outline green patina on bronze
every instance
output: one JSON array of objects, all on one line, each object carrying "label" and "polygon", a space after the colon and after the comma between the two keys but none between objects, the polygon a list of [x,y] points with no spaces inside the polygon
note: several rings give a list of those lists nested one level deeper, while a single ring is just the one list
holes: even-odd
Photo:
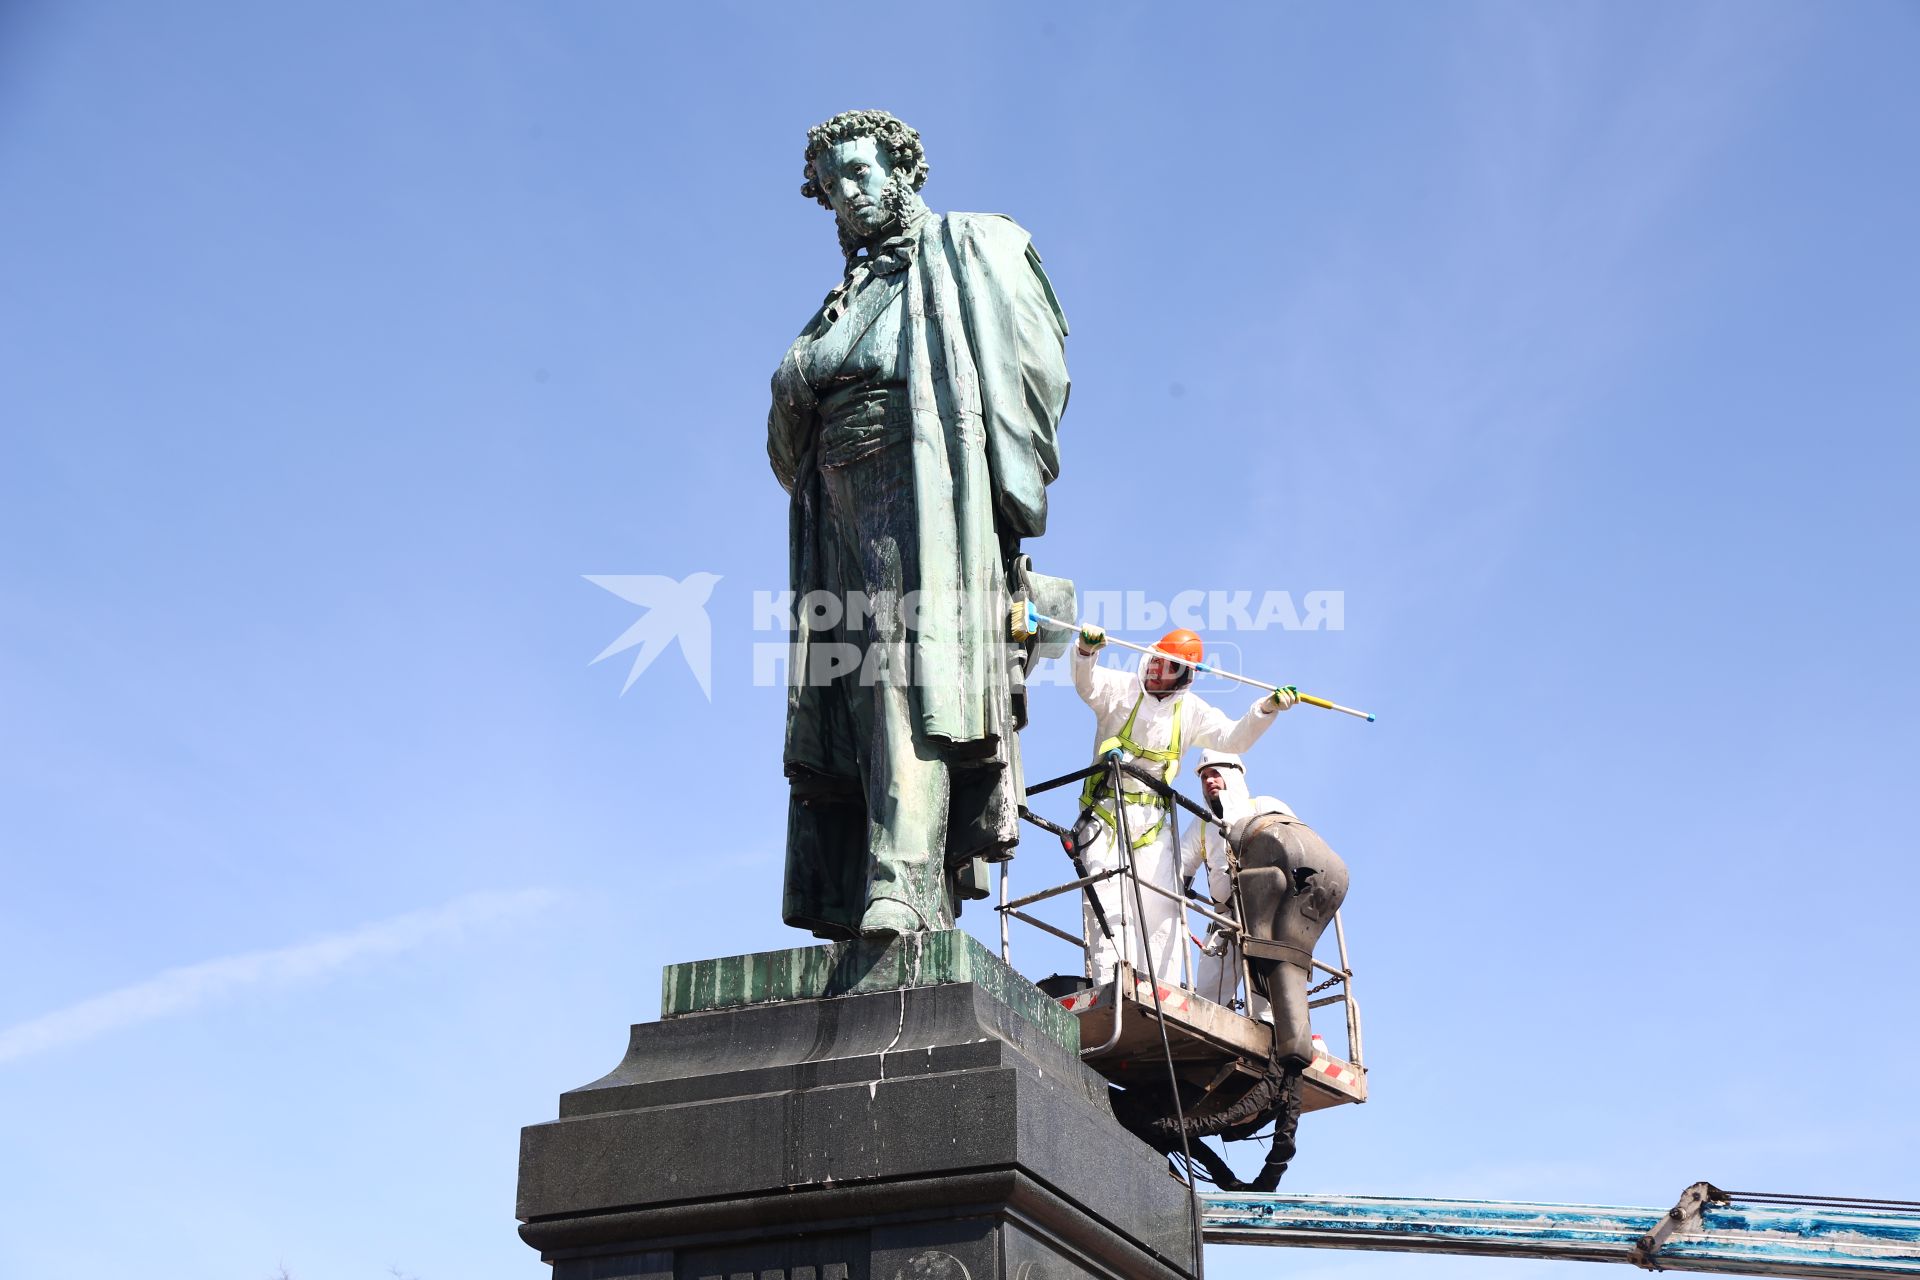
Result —
[{"label": "green patina on bronze", "polygon": [[1066,321],[1026,231],[1003,215],[932,212],[918,195],[929,171],[918,133],[885,111],[845,112],[809,130],[802,194],[834,211],[844,274],[787,352],[773,378],[767,437],[770,463],[790,499],[789,572],[796,603],[823,598],[839,606],[822,614],[796,607],[783,764],[791,784],[783,919],[829,940],[951,928],[961,900],[987,895],[987,862],[1009,856],[1017,841],[1023,790],[1017,734],[1025,718],[1025,655],[1008,644],[1009,603],[1023,590],[1021,543],[1045,533],[1048,486],[1059,473],[1058,425],[1067,402]]},{"label": "green patina on bronze", "polygon": [[1003,962],[966,931],[955,929],[907,934],[887,941],[862,940],[674,964],[662,970],[662,1018],[777,1002],[820,999],[959,983],[973,983],[1032,1023],[1069,1051],[1079,1052],[1078,1022],[1054,1001]]}]

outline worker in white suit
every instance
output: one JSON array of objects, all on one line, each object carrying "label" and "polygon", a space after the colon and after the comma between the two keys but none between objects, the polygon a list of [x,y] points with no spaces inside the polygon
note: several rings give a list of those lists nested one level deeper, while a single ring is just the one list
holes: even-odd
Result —
[{"label": "worker in white suit", "polygon": [[[1132,672],[1099,666],[1094,657],[1106,638],[1100,627],[1083,628],[1071,659],[1075,688],[1096,716],[1096,760],[1115,753],[1171,784],[1187,748],[1244,752],[1270,727],[1277,713],[1296,704],[1296,691],[1283,687],[1258,700],[1236,721],[1188,690],[1204,652],[1200,636],[1185,628],[1167,633]],[[1089,776],[1081,795],[1082,816],[1074,835],[1090,874],[1121,866],[1117,829],[1123,824],[1142,888],[1137,902],[1127,875],[1113,876],[1093,888],[1113,936],[1107,937],[1090,902],[1085,908],[1089,976],[1097,985],[1110,982],[1121,955],[1144,978],[1150,970],[1161,983],[1186,982],[1181,962],[1186,954],[1185,911],[1179,902],[1143,887],[1155,884],[1171,894],[1180,893],[1179,861],[1169,803],[1140,779],[1127,775],[1121,783],[1120,809],[1116,812],[1107,770]]]},{"label": "worker in white suit", "polygon": [[[1243,759],[1235,753],[1203,750],[1197,772],[1207,806],[1226,828],[1252,813],[1269,811],[1260,805],[1286,807],[1272,797],[1250,798]],[[1180,875],[1183,885],[1204,869],[1207,877],[1207,890],[1217,912],[1239,921],[1232,898],[1233,889],[1229,842],[1220,828],[1205,822],[1194,822],[1182,833]],[[1215,924],[1209,928],[1195,971],[1193,989],[1198,996],[1224,1007],[1232,1007],[1246,978],[1239,946]],[[1248,1015],[1270,1023],[1273,1017],[1267,1001],[1256,992],[1248,992]]]}]

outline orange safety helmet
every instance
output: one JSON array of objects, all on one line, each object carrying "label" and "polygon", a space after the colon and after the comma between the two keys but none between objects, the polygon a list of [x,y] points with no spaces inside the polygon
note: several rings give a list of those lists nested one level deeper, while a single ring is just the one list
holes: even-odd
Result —
[{"label": "orange safety helmet", "polygon": [[1182,628],[1170,631],[1159,640],[1154,647],[1160,653],[1176,659],[1189,666],[1197,666],[1202,662],[1204,650],[1201,637],[1192,630]]}]

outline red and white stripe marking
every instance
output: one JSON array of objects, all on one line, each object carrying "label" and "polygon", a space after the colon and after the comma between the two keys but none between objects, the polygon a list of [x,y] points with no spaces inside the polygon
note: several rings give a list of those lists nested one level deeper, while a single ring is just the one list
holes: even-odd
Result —
[{"label": "red and white stripe marking", "polygon": [[[1190,993],[1179,987],[1160,984],[1158,988],[1159,1002],[1164,1009],[1178,1013],[1189,1013],[1192,1007]],[[1102,988],[1092,988],[1060,998],[1059,1003],[1069,1012],[1076,1013],[1099,1006]],[[1154,1003],[1154,985],[1143,979],[1136,979],[1134,995],[1140,1003],[1150,1005]]]},{"label": "red and white stripe marking", "polygon": [[1358,1071],[1345,1061],[1332,1057],[1328,1052],[1321,1036],[1316,1033],[1312,1035],[1314,1056],[1305,1073],[1350,1089],[1358,1086],[1359,1080]]},{"label": "red and white stripe marking", "polygon": [[[1162,1008],[1177,1013],[1186,1013],[1191,1011],[1191,1003],[1188,992],[1183,988],[1163,984],[1158,987],[1159,1003]],[[1150,1005],[1154,1004],[1153,985],[1144,980],[1136,980],[1136,998],[1142,1003]]]}]

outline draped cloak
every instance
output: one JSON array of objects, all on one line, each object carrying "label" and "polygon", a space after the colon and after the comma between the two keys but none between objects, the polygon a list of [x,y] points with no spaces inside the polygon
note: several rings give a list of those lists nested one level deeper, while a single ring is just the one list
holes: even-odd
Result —
[{"label": "draped cloak", "polygon": [[[1047,486],[1058,473],[1057,427],[1070,391],[1063,355],[1067,323],[1026,231],[1004,216],[952,212],[922,219],[905,270],[902,342],[910,423],[911,474],[917,545],[907,558],[909,585],[923,601],[912,649],[914,731],[952,764],[949,831],[946,862],[1002,853],[1016,842],[1021,786],[1017,746],[1016,674],[1008,669],[1007,571],[1021,539],[1045,532]],[[861,774],[844,697],[836,683],[808,679],[816,633],[800,602],[817,589],[841,594],[860,585],[833,581],[825,548],[827,511],[817,459],[821,418],[812,390],[798,373],[800,356],[832,325],[825,306],[806,326],[775,377],[767,449],[776,477],[790,495],[790,578],[797,609],[791,640],[784,767],[792,783],[783,917],[791,924],[842,937],[856,927],[865,904],[867,836]]]}]

